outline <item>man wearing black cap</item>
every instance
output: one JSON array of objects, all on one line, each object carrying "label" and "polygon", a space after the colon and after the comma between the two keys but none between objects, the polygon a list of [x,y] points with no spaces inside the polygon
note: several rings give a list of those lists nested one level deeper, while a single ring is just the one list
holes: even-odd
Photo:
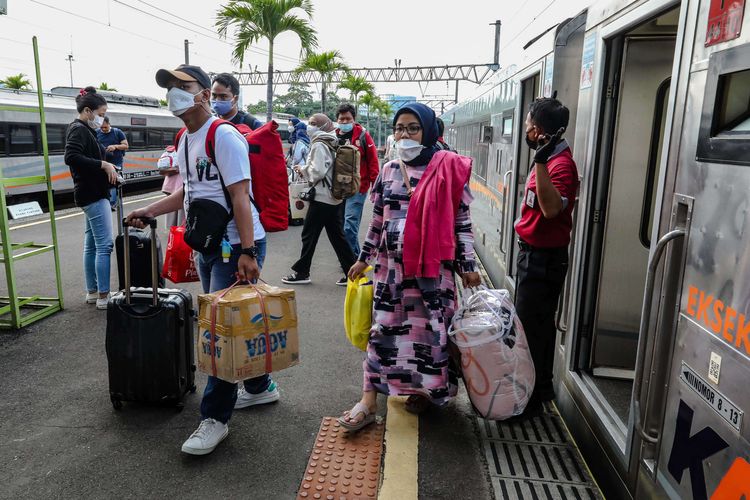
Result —
[{"label": "man wearing black cap", "polygon": [[[220,204],[228,211],[233,210],[233,219],[227,224],[225,237],[232,249],[228,262],[223,259],[220,250],[209,253],[198,253],[197,266],[204,292],[212,292],[226,288],[233,284],[237,273],[242,280],[256,280],[259,276],[265,255],[265,233],[250,200],[251,183],[247,141],[234,127],[227,125],[217,127],[215,132],[214,153],[215,162],[206,155],[206,136],[211,123],[218,119],[210,113],[211,82],[207,74],[198,66],[182,65],[174,70],[160,69],[155,76],[159,86],[167,89],[168,109],[183,121],[187,130],[180,139],[177,151],[181,177],[186,180],[186,187],[144,208],[135,211],[128,215],[128,222],[137,227],[143,227],[140,218],[155,217],[184,208],[187,213],[191,201],[204,198]],[[237,385],[209,376],[201,404],[201,422],[199,428],[183,443],[182,452],[199,456],[211,453],[228,434],[228,422],[234,409],[273,402],[279,400],[279,393],[275,384],[267,374],[240,383],[239,394]],[[222,186],[222,180],[228,192],[228,198]]]}]

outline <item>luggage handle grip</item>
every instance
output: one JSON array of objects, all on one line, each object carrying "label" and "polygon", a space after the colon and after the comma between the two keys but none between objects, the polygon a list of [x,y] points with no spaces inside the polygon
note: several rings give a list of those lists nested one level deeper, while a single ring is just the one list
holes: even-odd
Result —
[{"label": "luggage handle grip", "polygon": [[[157,223],[156,218],[145,218],[139,218],[150,226],[151,256],[152,270],[151,274],[152,280],[152,303],[155,308],[158,304],[158,267],[156,235],[156,229]],[[129,306],[131,303],[131,299],[130,250],[129,225],[126,218],[123,218],[124,236],[124,243],[123,247],[124,259],[125,288],[126,302]]]}]

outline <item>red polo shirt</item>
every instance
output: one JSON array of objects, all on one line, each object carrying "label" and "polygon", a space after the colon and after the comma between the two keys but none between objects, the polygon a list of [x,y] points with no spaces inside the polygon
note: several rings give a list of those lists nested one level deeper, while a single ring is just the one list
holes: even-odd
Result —
[{"label": "red polo shirt", "polygon": [[562,197],[568,200],[567,205],[556,217],[550,219],[544,218],[536,193],[536,167],[533,168],[527,180],[521,211],[521,216],[515,224],[515,229],[520,239],[534,247],[547,248],[563,247],[569,245],[572,226],[572,214],[579,184],[577,168],[573,159],[570,148],[567,148],[549,160],[547,166],[551,181]]}]

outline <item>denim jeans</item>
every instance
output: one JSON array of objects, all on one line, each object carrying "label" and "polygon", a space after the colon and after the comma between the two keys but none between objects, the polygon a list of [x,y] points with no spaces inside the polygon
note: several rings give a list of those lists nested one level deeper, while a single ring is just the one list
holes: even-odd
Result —
[{"label": "denim jeans", "polygon": [[110,204],[108,199],[104,198],[83,207],[85,222],[84,244],[83,251],[83,265],[87,292],[107,293],[110,289],[110,271],[111,253],[113,248],[112,219]]},{"label": "denim jeans", "polygon": [[[231,286],[236,280],[237,265],[241,254],[241,245],[234,245],[228,262],[224,264],[220,251],[208,255],[198,254],[198,271],[203,289],[205,293],[214,292]],[[228,382],[209,375],[201,404],[201,419],[211,418],[226,424],[231,417],[237,398],[237,384]],[[252,394],[258,394],[268,389],[272,381],[270,375],[266,374],[261,376],[243,381],[246,391]],[[266,253],[266,239],[254,241],[258,250],[257,262],[260,269],[263,265]]]},{"label": "denim jeans", "polygon": [[359,229],[364,205],[366,198],[366,193],[358,193],[347,199],[346,203],[344,219],[344,232],[347,240],[355,256],[359,256],[360,251],[359,238]]}]

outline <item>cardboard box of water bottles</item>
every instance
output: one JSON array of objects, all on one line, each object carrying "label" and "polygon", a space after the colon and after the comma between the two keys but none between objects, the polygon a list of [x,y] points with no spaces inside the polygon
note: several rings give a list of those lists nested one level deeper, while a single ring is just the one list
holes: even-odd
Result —
[{"label": "cardboard box of water bottles", "polygon": [[[298,321],[294,291],[265,284],[237,286],[229,290],[199,295],[199,331],[197,364],[200,371],[227,381],[234,382],[281,370],[299,364],[299,354]],[[212,307],[215,303],[214,342],[212,346]]]}]

